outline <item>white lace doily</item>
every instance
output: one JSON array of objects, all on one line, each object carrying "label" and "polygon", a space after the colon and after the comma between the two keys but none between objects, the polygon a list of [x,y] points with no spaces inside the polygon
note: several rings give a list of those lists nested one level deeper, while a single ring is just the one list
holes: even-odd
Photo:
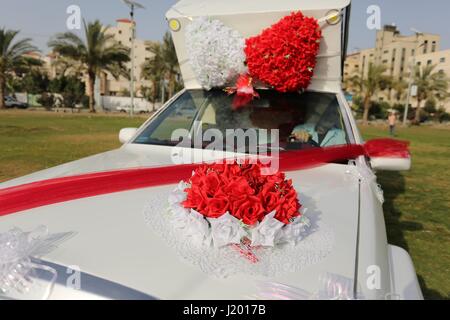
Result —
[{"label": "white lace doily", "polygon": [[227,277],[239,273],[264,276],[276,276],[286,273],[299,271],[304,268],[318,263],[326,257],[332,250],[334,241],[334,234],[331,228],[321,221],[319,217],[306,214],[311,223],[311,227],[301,242],[294,246],[288,244],[284,245],[279,245],[274,248],[254,248],[253,253],[257,258],[258,262],[252,262],[231,246],[220,248],[208,247],[200,245],[174,227],[170,215],[168,201],[169,192],[150,195],[144,210],[144,216],[147,226],[163,238],[167,245],[175,250],[178,256],[188,263],[198,267],[205,273],[221,278]]}]

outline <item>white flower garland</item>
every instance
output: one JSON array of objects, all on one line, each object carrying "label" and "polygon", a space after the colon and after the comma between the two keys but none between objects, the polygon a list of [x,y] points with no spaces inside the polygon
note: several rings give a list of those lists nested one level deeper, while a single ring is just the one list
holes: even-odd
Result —
[{"label": "white flower garland", "polygon": [[225,26],[220,20],[214,20],[205,17],[201,17],[193,20],[187,27],[185,36],[188,56],[192,68],[198,80],[203,87],[208,90],[217,87],[222,87],[233,82],[239,74],[245,73],[247,69],[244,62],[246,58],[244,51],[245,44],[245,40],[237,31]]},{"label": "white flower garland", "polygon": [[[143,215],[147,226],[151,232],[160,237],[161,243],[168,250],[168,254],[174,254],[183,261],[200,270],[209,276],[216,277],[221,279],[239,274],[244,276],[251,275],[269,277],[276,277],[291,273],[299,272],[308,267],[318,264],[329,255],[334,246],[335,240],[334,231],[320,217],[320,213],[307,213],[310,224],[307,231],[303,232],[301,240],[295,246],[288,243],[278,244],[274,247],[257,246],[250,248],[249,252],[242,244],[225,246],[218,248],[212,244],[211,233],[206,233],[210,240],[199,243],[198,238],[189,236],[184,232],[186,227],[184,218],[175,221],[175,215],[173,210],[169,210],[167,199],[169,198],[175,201],[179,201],[171,195],[173,187],[163,187],[160,192],[149,194],[146,205],[143,209]],[[192,212],[182,207],[177,216],[182,217]],[[248,252],[252,254],[251,258],[257,258],[256,263],[247,257],[242,257]],[[180,196],[185,197],[181,191]],[[238,248],[244,249],[242,253]],[[251,235],[247,234],[250,240]],[[232,229],[230,234],[234,234]]]},{"label": "white flower garland", "polygon": [[251,240],[251,246],[274,247],[279,244],[287,243],[295,246],[303,237],[304,233],[307,232],[310,226],[309,220],[303,215],[297,218],[291,223],[286,225],[274,218],[276,211],[266,215],[262,222],[250,229],[244,226],[238,219],[227,213],[218,218],[206,218],[196,210],[183,208],[182,202],[186,199],[186,193],[183,191],[190,186],[182,180],[169,196],[168,202],[172,220],[174,227],[181,230],[185,236],[194,240],[198,245],[205,246],[213,246],[217,248],[223,247],[232,244],[240,244],[242,239],[246,237]]}]

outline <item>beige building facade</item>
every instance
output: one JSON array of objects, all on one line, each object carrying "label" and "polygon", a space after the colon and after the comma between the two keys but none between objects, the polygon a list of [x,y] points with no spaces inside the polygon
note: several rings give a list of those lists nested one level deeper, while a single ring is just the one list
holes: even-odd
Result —
[{"label": "beige building facade", "polygon": [[376,45],[374,55],[374,64],[383,65],[387,68],[387,74],[388,74],[396,79],[404,80],[409,78],[411,65],[409,63],[411,57],[429,53],[433,53],[440,50],[440,36],[432,34],[420,34],[409,36],[405,36],[401,35],[395,26],[385,26],[382,30],[377,32],[376,41]]},{"label": "beige building facade", "polygon": [[[420,55],[415,58],[415,62],[417,66],[421,66],[430,65],[434,66],[434,71],[442,73],[446,75],[450,79],[450,50],[444,50],[436,52]],[[446,109],[447,112],[450,112],[450,98],[440,100],[436,101],[437,103],[437,107]],[[412,99],[412,103],[415,108],[417,101],[414,99]],[[412,63],[414,59],[411,59],[411,63]]]},{"label": "beige building facade", "polygon": [[345,63],[344,76],[349,77],[353,75],[356,68],[360,75],[367,76],[370,63],[386,66],[386,73],[395,78],[400,80],[409,78],[411,65],[409,63],[412,57],[433,53],[440,51],[440,36],[432,34],[421,34],[409,36],[405,36],[401,35],[395,26],[390,25],[377,32],[376,39],[376,44],[375,48],[368,49],[359,51],[349,55]]},{"label": "beige building facade", "polygon": [[[143,97],[143,89],[151,87],[152,82],[141,78],[141,71],[143,63],[155,57],[151,50],[152,42],[139,39],[134,39],[134,55],[135,59],[134,66],[135,92],[137,97]],[[115,79],[110,73],[104,73],[97,78],[100,94],[110,96],[121,96],[124,92],[129,93],[130,89],[130,82],[128,78],[122,77]],[[113,35],[115,40],[126,47],[131,49],[132,33],[132,22],[128,19],[117,19],[117,26],[109,27],[107,32]],[[43,62],[42,69],[48,74],[51,79],[61,75],[62,71],[55,63],[58,59],[57,55],[52,52],[45,56],[35,53],[30,53],[29,55]],[[130,61],[126,65],[128,71],[132,70]],[[88,86],[86,86],[86,93],[90,95]],[[86,77],[83,78],[87,81]]]},{"label": "beige building facade", "polygon": [[374,62],[375,49],[366,49],[348,55],[345,62],[344,69],[344,80],[348,79],[353,76],[357,75],[361,77],[366,77],[368,72],[368,68],[369,64]]},{"label": "beige building facade", "polygon": [[[433,64],[441,64],[441,68],[436,70],[441,70],[450,76],[450,71],[448,68],[450,64],[449,51],[440,51],[441,39],[439,35],[425,33],[408,36],[401,35],[396,26],[388,25],[381,30],[377,31],[376,38],[375,48],[367,49],[352,53],[347,56],[344,67],[344,88],[351,93],[354,91],[348,84],[347,80],[353,76],[358,75],[363,78],[367,78],[370,63],[377,65],[384,65],[386,68],[386,75],[392,76],[394,80],[402,80],[406,83],[410,83],[411,69],[415,59],[417,63],[427,63],[431,60]],[[406,93],[402,95],[398,95],[394,90],[385,90],[385,92],[380,93],[378,97],[379,101],[386,101],[392,104],[401,103],[406,103]],[[440,62],[443,57],[446,62]]]},{"label": "beige building facade", "polygon": [[[141,78],[141,66],[147,61],[153,58],[154,54],[150,50],[152,44],[150,41],[146,41],[139,39],[134,39],[134,68],[135,92],[138,97],[142,97],[144,89],[151,86],[151,82]],[[130,92],[130,80],[123,77],[116,79],[110,74],[105,73],[101,78],[100,87],[100,91],[102,95],[114,96],[118,96],[125,92]],[[132,38],[132,21],[128,19],[117,19],[117,25],[108,29],[108,33],[113,34],[116,41],[128,48],[131,48]],[[131,71],[131,61],[127,65],[127,69]]]},{"label": "beige building facade", "polygon": [[39,52],[35,51],[37,52],[30,52],[25,54],[24,56],[35,60],[40,61],[41,64],[39,68],[43,72],[48,75],[49,78],[51,79],[55,78],[58,74],[56,69],[53,63],[55,59],[55,54],[51,53],[47,55],[43,55]]}]

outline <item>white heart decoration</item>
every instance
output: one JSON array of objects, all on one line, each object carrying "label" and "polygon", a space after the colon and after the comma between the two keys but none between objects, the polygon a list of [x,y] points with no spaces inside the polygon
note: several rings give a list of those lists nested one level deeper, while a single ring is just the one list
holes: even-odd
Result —
[{"label": "white heart decoration", "polygon": [[190,64],[195,74],[197,79],[204,88],[208,90],[217,87],[223,87],[234,82],[239,75],[247,71],[245,64],[246,57],[244,52],[245,40],[238,32],[224,25],[221,21],[204,17],[194,19],[187,27],[185,35],[187,51],[189,58]]}]

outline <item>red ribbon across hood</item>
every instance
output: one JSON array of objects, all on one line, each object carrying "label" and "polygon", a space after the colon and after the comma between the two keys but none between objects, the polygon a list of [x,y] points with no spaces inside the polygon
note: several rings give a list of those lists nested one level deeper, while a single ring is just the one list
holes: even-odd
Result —
[{"label": "red ribbon across hood", "polygon": [[[0,216],[47,205],[78,199],[124,191],[170,184],[174,184],[191,176],[192,171],[200,164],[192,164],[178,165],[159,167],[129,169],[92,173],[56,178],[0,189]],[[405,158],[409,157],[408,143],[389,139],[371,140],[364,145],[347,145],[296,151],[282,152],[279,156],[279,171],[291,171],[305,169],[341,160],[355,159],[362,155],[373,157],[396,157]]]}]

